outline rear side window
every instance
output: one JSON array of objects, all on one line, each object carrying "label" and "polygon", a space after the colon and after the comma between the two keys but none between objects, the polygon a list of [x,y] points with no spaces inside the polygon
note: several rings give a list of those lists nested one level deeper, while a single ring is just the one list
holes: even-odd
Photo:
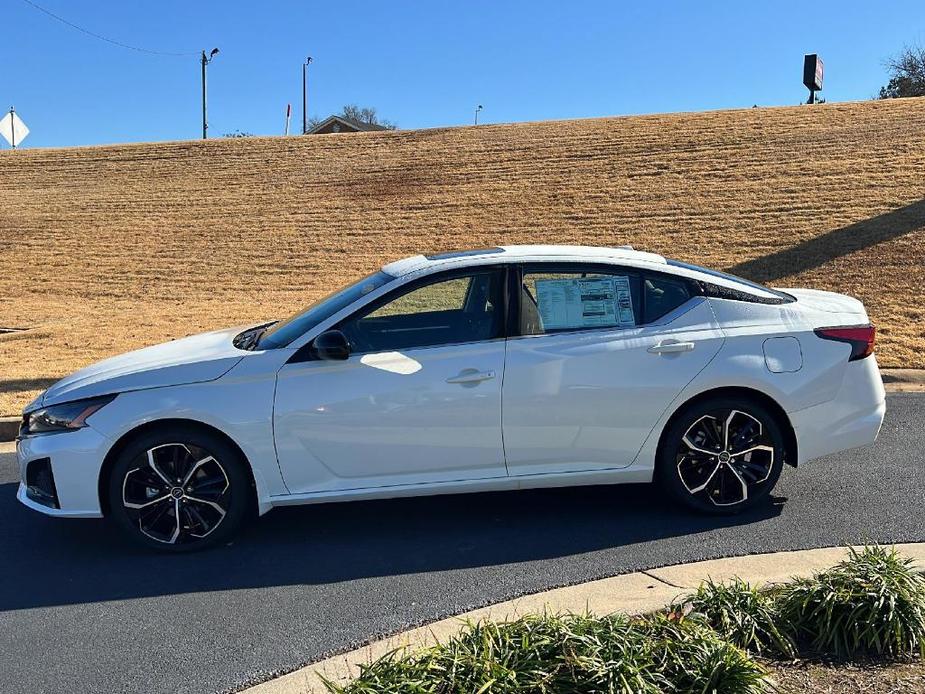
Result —
[{"label": "rear side window", "polygon": [[653,323],[685,303],[691,298],[691,290],[690,283],[658,275],[647,275],[644,281],[644,302],[643,323]]},{"label": "rear side window", "polygon": [[504,270],[492,270],[435,279],[400,290],[395,294],[389,295],[341,322],[337,327],[345,334],[353,352],[360,353],[391,351],[489,340],[503,336],[504,311],[503,306]]},{"label": "rear side window", "polygon": [[576,330],[600,328],[624,328],[633,327],[641,323],[640,279],[637,274],[618,271],[607,272],[591,269],[585,270],[547,271],[540,269],[533,271],[528,269],[523,276],[520,305],[520,335],[535,335]]}]

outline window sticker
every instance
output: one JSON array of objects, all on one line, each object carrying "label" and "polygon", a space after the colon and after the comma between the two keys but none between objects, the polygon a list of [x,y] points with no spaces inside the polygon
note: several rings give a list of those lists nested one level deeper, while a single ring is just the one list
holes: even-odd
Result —
[{"label": "window sticker", "polygon": [[631,327],[635,325],[629,280],[627,276],[610,276],[606,277],[559,279],[536,279],[537,301],[544,330],[604,327]]}]

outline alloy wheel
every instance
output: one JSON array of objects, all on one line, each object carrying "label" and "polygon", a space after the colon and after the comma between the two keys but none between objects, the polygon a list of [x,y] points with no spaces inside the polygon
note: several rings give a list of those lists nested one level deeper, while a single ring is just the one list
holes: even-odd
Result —
[{"label": "alloy wheel", "polygon": [[675,461],[678,475],[683,485],[690,494],[708,500],[717,507],[735,506],[748,500],[750,491],[767,480],[771,474],[775,460],[775,447],[762,422],[754,416],[740,409],[728,409],[703,415],[687,429],[678,447]]},{"label": "alloy wheel", "polygon": [[185,443],[167,443],[148,449],[134,461],[124,478],[122,486],[122,503],[131,521],[147,537],[166,544],[182,544],[194,542],[206,537],[217,529],[228,513],[230,501],[230,482],[224,467],[213,455],[203,448]]}]

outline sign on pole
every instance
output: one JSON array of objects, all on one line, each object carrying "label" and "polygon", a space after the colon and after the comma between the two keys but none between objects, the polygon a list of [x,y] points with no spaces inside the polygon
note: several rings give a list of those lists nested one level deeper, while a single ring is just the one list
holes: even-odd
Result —
[{"label": "sign on pole", "polygon": [[25,124],[15,112],[12,107],[9,112],[0,121],[0,133],[14,149],[19,144],[29,135],[29,130]]},{"label": "sign on pole", "polygon": [[809,104],[815,103],[815,92],[823,90],[823,60],[816,54],[806,54],[804,57],[803,82],[810,92]]}]

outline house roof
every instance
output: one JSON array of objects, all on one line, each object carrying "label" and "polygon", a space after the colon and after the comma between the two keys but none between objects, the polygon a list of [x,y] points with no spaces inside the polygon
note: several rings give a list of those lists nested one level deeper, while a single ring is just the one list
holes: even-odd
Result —
[{"label": "house roof", "polygon": [[319,132],[329,125],[336,122],[349,131],[359,132],[368,131],[378,131],[387,130],[387,128],[380,125],[361,122],[341,115],[331,115],[312,128],[308,130],[308,134],[313,134]]}]

